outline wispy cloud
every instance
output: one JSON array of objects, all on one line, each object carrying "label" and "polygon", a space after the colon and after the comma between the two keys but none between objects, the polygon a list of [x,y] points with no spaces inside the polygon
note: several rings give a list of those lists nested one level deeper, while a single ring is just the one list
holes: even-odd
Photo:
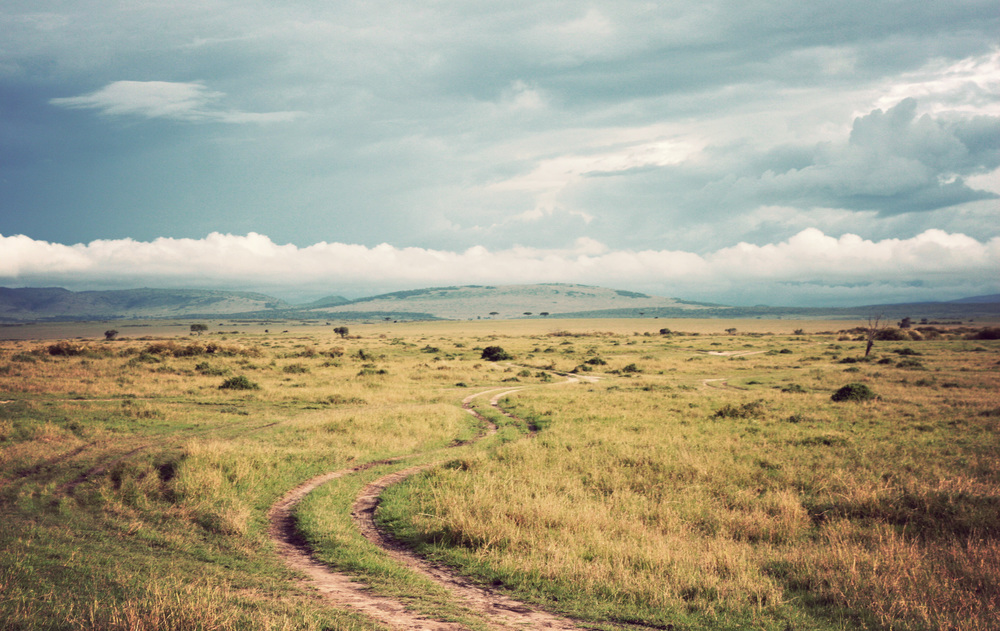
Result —
[{"label": "wispy cloud", "polygon": [[382,291],[438,285],[568,282],[636,289],[662,295],[723,301],[728,295],[756,303],[875,302],[891,298],[935,300],[1000,291],[994,270],[1000,269],[1000,237],[984,243],[965,235],[930,230],[909,239],[866,240],[851,234],[833,237],[808,228],[786,241],[763,245],[741,244],[706,254],[672,250],[615,251],[587,238],[566,249],[514,248],[492,251],[480,246],[458,251],[320,242],[306,247],[276,243],[261,234],[236,235],[213,233],[203,239],[101,240],[75,245],[54,244],[20,235],[0,237],[0,282],[34,285],[56,278],[77,288],[137,285],[227,287],[279,291],[283,296],[337,292],[358,296]]},{"label": "wispy cloud", "polygon": [[255,123],[284,122],[297,118],[302,113],[289,111],[264,113],[257,113],[220,109],[215,104],[225,96],[222,92],[212,91],[200,82],[128,81],[115,81],[96,91],[80,96],[50,99],[50,104],[71,109],[94,109],[107,116],[131,116],[147,118],[160,118],[191,122]]}]

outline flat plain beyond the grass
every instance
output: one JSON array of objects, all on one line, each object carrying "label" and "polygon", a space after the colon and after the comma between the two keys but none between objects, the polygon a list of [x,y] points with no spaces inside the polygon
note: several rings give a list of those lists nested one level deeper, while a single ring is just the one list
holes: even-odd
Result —
[{"label": "flat plain beyond the grass", "polygon": [[[383,527],[427,556],[513,597],[577,619],[588,628],[761,629],[995,629],[1000,621],[1000,341],[972,338],[984,324],[931,327],[878,342],[867,360],[853,321],[525,320],[351,324],[348,337],[335,334],[331,324],[213,322],[205,335],[188,335],[188,323],[113,325],[106,323],[21,327],[0,348],[0,629],[382,629],[381,623],[319,601],[278,558],[268,534],[267,510],[286,492],[316,475],[383,459],[401,460],[316,488],[295,512],[298,528],[319,559],[431,618],[458,620],[470,629],[490,628],[490,619],[463,609],[444,590],[392,564],[352,528],[349,509],[360,488],[372,477],[419,463],[449,447],[443,463],[386,490],[376,517]],[[521,388],[500,402],[521,421],[502,417],[482,401],[475,405],[502,428],[482,440],[483,425],[460,407],[466,395],[499,387]],[[866,385],[876,396],[868,401],[832,401],[831,394],[850,383]],[[514,359],[495,363],[481,359],[488,346],[500,346]],[[114,325],[122,339],[98,339]],[[569,383],[566,374],[596,379]]]}]

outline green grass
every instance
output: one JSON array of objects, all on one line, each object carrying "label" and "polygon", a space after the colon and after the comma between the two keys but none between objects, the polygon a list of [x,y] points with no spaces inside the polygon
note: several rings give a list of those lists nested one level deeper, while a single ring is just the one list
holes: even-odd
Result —
[{"label": "green grass", "polygon": [[[0,342],[0,627],[15,629],[378,629],[378,623],[327,606],[301,587],[277,557],[267,535],[266,511],[283,493],[317,474],[391,457],[407,460],[333,481],[311,493],[296,509],[299,528],[324,560],[425,613],[484,629],[485,621],[423,578],[394,564],[353,530],[347,509],[366,480],[423,459],[443,464],[387,491],[377,517],[399,536],[473,577],[605,629],[629,624],[696,629],[989,629],[1000,606],[1000,410],[997,341],[952,339],[876,343],[874,357],[858,362],[864,344],[804,323],[761,323],[761,334],[723,335],[730,322],[532,321],[355,325],[346,340],[318,326],[283,334],[62,343]],[[483,427],[459,405],[471,393],[522,387],[501,402],[518,420],[498,413],[483,395],[472,406],[500,427],[496,435],[466,445]],[[866,385],[879,397],[869,402],[833,402],[830,395],[852,381]],[[515,362],[484,362],[483,349],[500,345]],[[600,378],[600,382],[569,384],[548,370]],[[219,389],[232,376],[244,376],[259,389]],[[711,355],[707,351],[764,352],[740,356]],[[663,325],[681,333],[661,337]]]},{"label": "green grass", "polygon": [[[586,619],[703,628],[992,628],[998,601],[1000,510],[996,398],[983,392],[998,384],[991,368],[997,353],[970,361],[954,354],[947,344],[927,344],[941,377],[960,385],[944,394],[910,386],[904,369],[873,370],[865,380],[883,396],[879,403],[834,404],[829,397],[843,382],[827,360],[810,361],[811,368],[786,364],[788,354],[756,355],[738,363],[723,357],[689,358],[671,349],[644,351],[643,376],[563,389],[533,389],[512,395],[512,409],[525,418],[547,418],[541,435],[462,462],[462,466],[435,470],[388,492],[382,514],[386,524],[423,551],[488,583],[504,585],[519,596]],[[697,386],[708,375],[731,375],[746,369],[765,382],[746,385],[749,391],[703,389]],[[794,378],[806,392],[784,392],[774,385]]]}]

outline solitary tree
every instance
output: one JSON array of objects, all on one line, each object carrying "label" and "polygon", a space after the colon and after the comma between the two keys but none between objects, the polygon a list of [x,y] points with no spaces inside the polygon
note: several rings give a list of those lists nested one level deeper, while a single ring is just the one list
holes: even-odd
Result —
[{"label": "solitary tree", "polygon": [[196,323],[190,325],[190,329],[192,333],[196,333],[199,335],[204,332],[208,330],[208,326],[203,323]]},{"label": "solitary tree", "polygon": [[883,316],[881,314],[877,315],[869,315],[867,325],[868,326],[864,327],[866,340],[866,344],[865,357],[868,357],[872,349],[874,342],[877,337],[879,332],[885,326],[881,321]]},{"label": "solitary tree", "polygon": [[488,314],[492,317],[496,317],[495,316],[499,315],[499,312],[493,311]]},{"label": "solitary tree", "polygon": [[116,338],[119,332],[116,330],[112,329],[104,332],[104,333],[106,340],[112,340]]},{"label": "solitary tree", "polygon": [[547,317],[549,314],[549,312],[545,311],[544,312],[540,312],[540,315],[544,317]]},{"label": "solitary tree", "polygon": [[338,334],[343,338],[347,337],[349,333],[348,327],[344,326],[338,326],[333,329],[334,332]]}]

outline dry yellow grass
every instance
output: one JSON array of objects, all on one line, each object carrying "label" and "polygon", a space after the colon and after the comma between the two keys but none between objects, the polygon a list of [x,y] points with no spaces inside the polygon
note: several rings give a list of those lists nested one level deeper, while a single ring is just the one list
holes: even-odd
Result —
[{"label": "dry yellow grass", "polygon": [[[408,537],[438,546],[437,553],[475,574],[591,620],[709,628],[802,628],[987,629],[996,626],[1000,506],[1000,405],[997,342],[960,340],[878,343],[872,362],[839,363],[862,354],[863,347],[835,331],[852,323],[795,321],[526,320],[353,325],[346,340],[321,325],[270,325],[270,333],[190,335],[182,323],[163,339],[71,340],[78,355],[51,355],[49,339],[0,343],[0,501],[6,518],[0,567],[0,622],[49,628],[186,628],[201,615],[216,628],[373,628],[369,622],[338,612],[326,612],[292,586],[269,550],[264,515],[275,498],[311,475],[361,462],[431,451],[479,431],[458,403],[477,388],[527,386],[507,403],[542,431],[520,441],[512,428],[388,496],[385,515]],[[343,525],[328,513],[348,502],[339,496],[305,503],[302,514],[318,538]],[[852,380],[871,386],[881,398],[867,403],[833,404],[830,393]],[[551,385],[544,369],[600,376],[599,383]],[[480,349],[497,344],[515,355],[513,363],[483,362]],[[220,389],[225,380],[241,375],[257,389]],[[155,573],[162,578],[152,590],[137,578]],[[687,333],[663,337],[661,327]]]}]

